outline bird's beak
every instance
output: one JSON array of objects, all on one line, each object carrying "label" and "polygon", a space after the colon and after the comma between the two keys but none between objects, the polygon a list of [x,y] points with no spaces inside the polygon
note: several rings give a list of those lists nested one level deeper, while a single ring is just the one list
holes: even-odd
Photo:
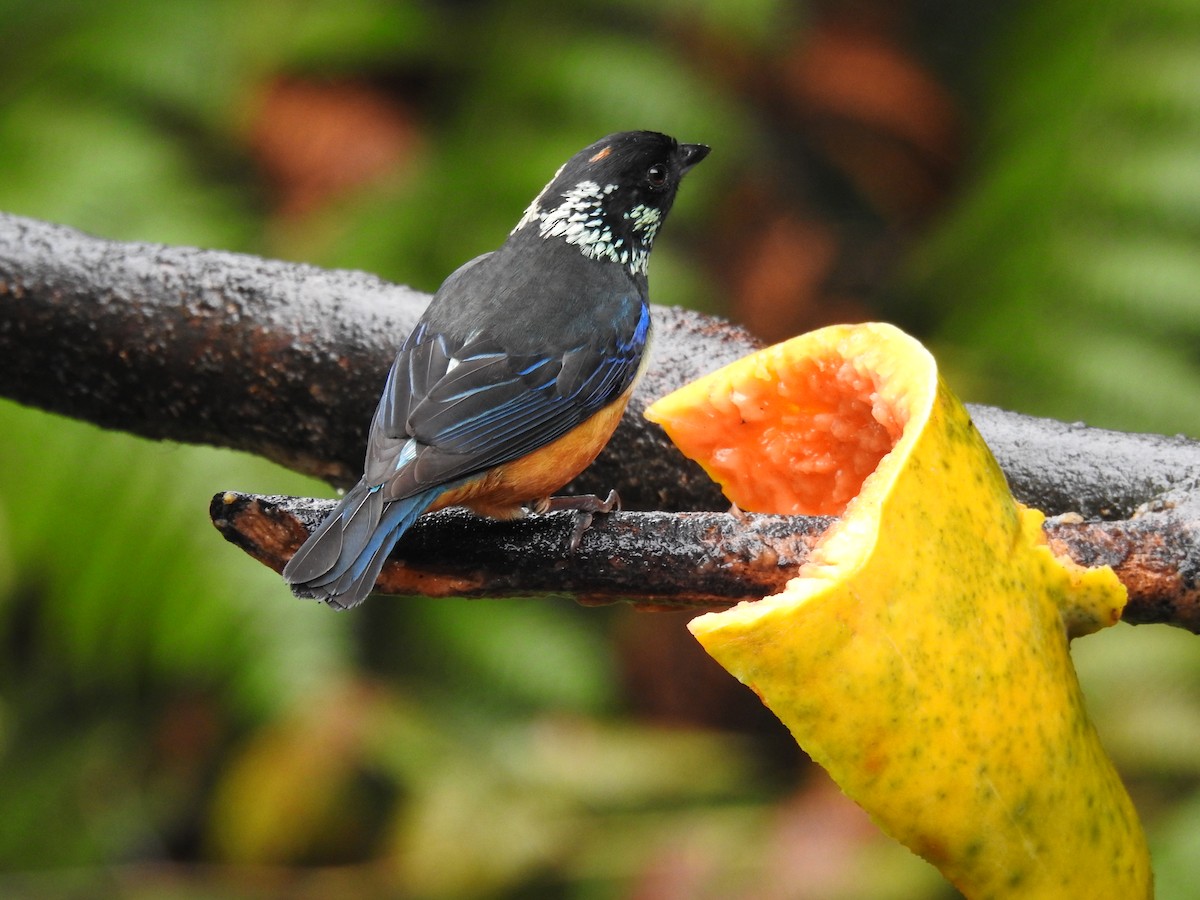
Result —
[{"label": "bird's beak", "polygon": [[693,167],[707,156],[711,149],[709,146],[701,144],[682,144],[679,146],[680,158],[680,175],[686,174]]}]

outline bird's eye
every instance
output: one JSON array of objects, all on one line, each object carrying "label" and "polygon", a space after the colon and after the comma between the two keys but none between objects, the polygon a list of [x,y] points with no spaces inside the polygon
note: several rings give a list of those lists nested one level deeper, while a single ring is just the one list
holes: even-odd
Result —
[{"label": "bird's eye", "polygon": [[662,165],[653,165],[647,170],[646,177],[649,186],[656,189],[661,188],[666,184],[668,175],[666,167]]}]

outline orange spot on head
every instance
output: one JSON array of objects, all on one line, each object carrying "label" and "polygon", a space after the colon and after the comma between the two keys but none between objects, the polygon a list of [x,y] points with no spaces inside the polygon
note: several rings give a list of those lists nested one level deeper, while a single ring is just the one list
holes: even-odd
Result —
[{"label": "orange spot on head", "polygon": [[612,152],[612,147],[610,145],[604,147],[592,156],[589,160],[590,163],[596,163],[608,157]]}]

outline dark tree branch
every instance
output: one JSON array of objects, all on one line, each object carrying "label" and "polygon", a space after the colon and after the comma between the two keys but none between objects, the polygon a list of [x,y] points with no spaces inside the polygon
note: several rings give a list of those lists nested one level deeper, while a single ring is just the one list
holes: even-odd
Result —
[{"label": "dark tree branch", "polygon": [[[377,582],[379,591],[390,594],[436,596],[568,596],[591,605],[626,602],[649,609],[722,607],[781,591],[829,525],[832,519],[705,512],[622,512],[596,517],[576,551],[568,550],[574,520],[570,513],[555,513],[513,522],[495,522],[458,509],[423,516],[399,543]],[[1123,618],[1135,624],[1170,623],[1200,634],[1200,588],[1194,580],[1194,561],[1200,559],[1200,535],[1195,516],[1182,507],[1169,507],[1125,522],[1084,521],[1074,515],[1048,520],[1045,529],[1052,548],[1084,565],[1111,564],[1131,596]],[[209,515],[226,538],[278,572],[333,504],[329,501],[229,493],[214,496]]]},{"label": "dark tree branch", "polygon": [[[0,394],[29,405],[150,437],[245,449],[344,487],[358,477],[367,424],[396,346],[414,323],[429,297],[363,273],[327,270],[222,252],[101,240],[62,227],[0,213]],[[1200,556],[1186,537],[1200,527],[1200,516],[1191,515],[1200,482],[1200,444],[1183,438],[1125,434],[972,406],[974,420],[1000,462],[1018,499],[1053,514],[1073,512],[1114,521],[1111,525],[1079,524],[1095,536],[1069,549],[1078,558],[1135,560],[1155,588],[1142,591],[1159,612],[1138,620],[1195,625],[1189,606]],[[743,329],[701,314],[659,307],[654,310],[656,336],[651,364],[611,445],[571,488],[599,494],[617,486],[627,509],[711,512],[727,507],[716,487],[640,415],[649,401],[756,347]],[[757,589],[776,558],[790,560],[816,526],[785,520],[790,533],[760,534],[762,518],[661,516],[642,518],[610,517],[585,546],[623,523],[625,537],[601,562],[610,569],[667,566],[649,594],[655,603],[692,605],[725,595],[705,585],[742,580]],[[533,544],[547,520],[530,518],[513,524],[475,523],[449,513],[421,527],[474,528],[492,553],[520,559],[505,534]],[[592,554],[557,561],[550,587],[588,597],[617,596],[622,582],[583,566]],[[501,580],[493,575],[482,590],[525,594],[547,589],[528,561]],[[480,564],[467,562],[422,581],[431,594],[458,578],[457,593],[469,593]],[[223,526],[226,536],[249,547],[253,526],[246,533]],[[225,523],[254,521],[227,509],[218,516]],[[1154,502],[1159,512],[1134,517],[1141,505]]]},{"label": "dark tree branch", "polygon": [[[619,512],[596,516],[574,553],[568,549],[576,520],[570,512],[530,516],[523,520],[495,521],[455,508],[423,516],[401,540],[376,584],[382,593],[446,597],[563,596],[594,605],[629,601],[645,608],[690,608],[729,605],[745,599],[757,599],[782,587],[829,524],[830,519],[712,513]],[[333,505],[332,501],[227,493],[213,497],[209,512],[217,528],[242,549],[278,572]]]},{"label": "dark tree branch", "polygon": [[[152,438],[230,447],[255,453],[342,487],[355,483],[361,471],[367,427],[396,349],[424,309],[429,296],[360,272],[321,269],[225,252],[100,240],[63,227],[0,213],[0,394],[26,404]],[[714,508],[722,495],[697,466],[683,459],[660,431],[640,418],[646,403],[718,365],[738,358],[755,345],[747,331],[683,309],[655,310],[654,361],[608,451],[579,482],[580,491],[601,494],[618,484],[624,504],[641,508]]]}]

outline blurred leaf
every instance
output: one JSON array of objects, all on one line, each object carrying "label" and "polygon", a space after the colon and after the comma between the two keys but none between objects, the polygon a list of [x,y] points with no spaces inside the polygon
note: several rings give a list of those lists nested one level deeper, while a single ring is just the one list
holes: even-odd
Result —
[{"label": "blurred leaf", "polygon": [[232,248],[246,247],[253,232],[243,215],[247,199],[203,183],[192,165],[185,146],[136,117],[108,110],[81,99],[36,90],[0,110],[0,167],[8,174],[0,185],[0,209],[69,224],[90,232],[120,238]]},{"label": "blurred leaf", "polygon": [[[759,46],[769,47],[786,38],[807,14],[806,5],[773,0],[664,0],[653,6],[657,21],[673,25],[687,23],[694,27],[703,27],[712,33],[713,37],[736,43],[745,42]],[[614,11],[640,22],[646,17],[647,5],[639,0],[591,0],[587,5],[610,12]]]},{"label": "blurred leaf", "polygon": [[237,44],[224,38],[231,12],[229,3],[211,0],[180,0],[168,5],[141,0],[120,0],[94,6],[92,11],[50,35],[41,51],[53,66],[53,80],[64,87],[69,86],[93,98],[108,98],[150,105],[149,110],[215,124],[237,100],[246,62]]},{"label": "blurred leaf", "polygon": [[[0,425],[6,437],[0,474],[0,519],[6,522],[4,555],[16,560],[9,590],[0,593],[0,703],[0,791],[7,820],[21,826],[0,829],[0,863],[58,865],[115,858],[154,845],[156,828],[173,828],[201,781],[195,767],[204,766],[212,746],[183,744],[184,756],[164,758],[171,745],[158,746],[151,729],[188,694],[218,697],[229,722],[285,711],[345,670],[347,625],[319,606],[291,599],[278,577],[222,542],[207,521],[207,499],[217,488],[239,482],[303,492],[307,481],[260,461],[226,452],[158,445],[2,403]],[[167,764],[188,767],[169,777],[147,777]]]},{"label": "blurred leaf", "polygon": [[397,860],[400,882],[411,895],[426,897],[487,896],[512,885],[561,857],[577,837],[579,823],[559,799],[521,789],[518,785],[505,786],[483,780],[473,768],[455,769],[446,765],[422,782],[419,792],[411,799],[397,838]]},{"label": "blurred leaf", "polygon": [[[719,151],[704,164],[711,176],[686,186],[669,229],[650,262],[654,301],[714,307],[713,286],[698,273],[682,283],[656,275],[659,257],[667,256],[694,216],[708,205],[719,180],[711,174],[735,159],[740,148],[754,142],[754,129],[744,111],[699,68],[686,67],[657,40],[632,35],[614,26],[581,31],[576,19],[523,3],[484,7],[454,22],[454,44],[441,48],[461,69],[462,103],[442,113],[436,146],[409,177],[351,199],[327,218],[338,218],[327,252],[317,254],[322,264],[367,269],[432,292],[460,264],[501,244],[533,197],[572,153],[610,132],[641,128],[664,131],[683,139],[719,144]],[[553,77],[547,77],[546,47],[554,47]]]},{"label": "blurred leaf", "polygon": [[966,347],[993,380],[983,399],[1031,412],[1122,428],[1200,434],[1200,353],[1200,297],[1194,289],[1200,272],[1194,250],[1200,237],[1200,169],[1186,161],[1200,152],[1200,108],[1191,89],[1200,73],[1193,50],[1200,38],[1200,10],[1163,0],[1147,3],[1116,0],[1099,4],[1062,0],[1031,12],[990,65],[995,77],[984,159],[956,208],[915,261],[910,289],[940,308],[945,317],[940,340]]},{"label": "blurred leaf", "polygon": [[310,694],[311,705],[258,730],[228,766],[214,795],[211,832],[214,852],[219,859],[242,864],[279,864],[304,860],[342,845],[362,846],[362,820],[350,809],[340,809],[346,800],[347,787],[362,758],[362,732],[375,704],[372,696],[344,685],[326,685],[324,690]]},{"label": "blurred leaf", "polygon": [[1155,893],[1158,900],[1190,900],[1195,896],[1196,874],[1196,860],[1200,858],[1200,793],[1193,793],[1188,800],[1172,812],[1153,842],[1152,850],[1155,861]]},{"label": "blurred leaf", "polygon": [[1096,725],[1108,749],[1122,770],[1135,777],[1165,779],[1169,783],[1195,782],[1200,776],[1200,759],[1194,750],[1200,745],[1200,656],[1196,652],[1196,637],[1179,629],[1120,626],[1074,644],[1072,655]]},{"label": "blurred leaf", "polygon": [[421,636],[420,646],[413,648],[414,660],[437,697],[443,691],[474,700],[474,713],[486,715],[538,708],[555,708],[579,712],[599,712],[614,706],[615,667],[606,635],[595,626],[599,623],[592,613],[575,608],[567,598],[560,604],[539,600],[424,601],[406,605],[405,625]]},{"label": "blurred leaf", "polygon": [[733,738],[686,729],[669,729],[617,724],[599,725],[579,718],[557,717],[534,723],[531,727],[502,731],[496,744],[497,756],[507,771],[528,785],[575,797],[592,808],[606,810],[642,809],[666,802],[674,803],[746,797],[760,787],[747,747]]},{"label": "blurred leaf", "polygon": [[18,623],[43,667],[53,662],[57,679],[87,690],[133,690],[147,679],[203,686],[224,692],[244,712],[285,709],[340,670],[346,650],[345,623],[318,605],[292,599],[276,575],[220,541],[207,520],[207,500],[217,489],[240,482],[305,494],[313,484],[260,460],[227,452],[147,442],[2,403],[0,425],[7,437],[0,474],[0,502],[9,530],[9,554],[24,562],[16,577],[43,597],[35,610],[22,610],[11,593],[0,611],[0,640],[13,641]]},{"label": "blurred leaf", "polygon": [[366,65],[395,66],[400,60],[427,59],[442,36],[434,29],[439,25],[432,6],[413,3],[397,3],[392,0],[326,0],[297,4],[281,0],[272,4],[259,3],[251,5],[233,0],[227,5],[232,13],[240,17],[248,15],[258,20],[258,27],[245,30],[244,36],[254,41],[265,40],[277,45],[275,51],[290,67],[360,68]]},{"label": "blurred leaf", "polygon": [[733,741],[701,733],[603,725],[576,718],[545,717],[517,727],[507,727],[483,742],[461,742],[412,773],[408,801],[395,826],[390,849],[407,890],[419,896],[484,896],[513,886],[538,871],[555,871],[560,879],[570,872],[614,880],[627,879],[630,859],[645,858],[655,836],[689,826],[712,800],[742,798],[757,785],[746,755]]}]

